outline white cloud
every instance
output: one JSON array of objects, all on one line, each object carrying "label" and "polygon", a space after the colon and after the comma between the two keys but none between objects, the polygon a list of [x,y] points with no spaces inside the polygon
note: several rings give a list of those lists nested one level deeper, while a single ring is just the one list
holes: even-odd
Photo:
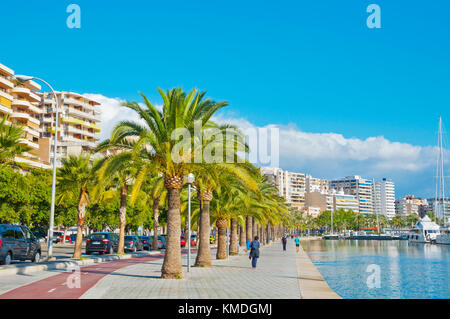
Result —
[{"label": "white cloud", "polygon": [[[433,178],[436,162],[436,148],[431,146],[420,146],[391,141],[382,136],[370,137],[366,139],[349,138],[337,133],[314,133],[304,132],[292,124],[287,125],[268,125],[264,127],[279,127],[279,166],[285,169],[308,173],[316,177],[332,179],[352,175],[360,175],[366,178],[380,179],[384,177],[390,178],[396,183],[397,191],[397,197],[410,193],[414,193],[418,196],[434,196],[434,182]],[[119,105],[124,101],[119,98],[109,98],[99,94],[87,94],[85,95],[102,103],[101,128],[102,128],[101,139],[108,138],[115,124],[122,120],[140,120],[135,112]],[[233,124],[243,129],[258,128],[245,119],[228,117],[220,115],[213,118],[216,122]],[[450,158],[450,154],[448,150],[446,158]]]}]

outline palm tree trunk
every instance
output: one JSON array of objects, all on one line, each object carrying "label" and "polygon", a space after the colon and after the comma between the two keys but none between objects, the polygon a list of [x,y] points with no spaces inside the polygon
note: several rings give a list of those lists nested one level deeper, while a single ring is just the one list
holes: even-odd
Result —
[{"label": "palm tree trunk", "polygon": [[78,200],[77,217],[77,235],[74,249],[74,253],[73,258],[76,259],[81,259],[82,253],[82,248],[83,232],[82,234],[85,219],[86,209],[88,202],[88,196],[86,191],[83,187],[80,191],[79,202]]},{"label": "palm tree trunk", "polygon": [[127,186],[126,182],[124,182],[122,187],[121,196],[120,217],[120,227],[119,240],[117,253],[120,254],[124,254],[124,239],[125,235],[126,217],[127,194]]},{"label": "palm tree trunk", "polygon": [[246,230],[245,226],[240,225],[239,227],[240,229],[240,243],[239,243],[241,247],[246,247]]},{"label": "palm tree trunk", "polygon": [[204,193],[203,197],[200,214],[200,231],[198,235],[199,244],[198,248],[198,252],[196,258],[195,266],[200,267],[212,267],[212,262],[210,246],[210,226],[211,228],[210,219],[210,203],[209,196],[206,200]]},{"label": "palm tree trunk", "polygon": [[254,237],[258,235],[257,233],[258,229],[258,223],[254,220],[256,219],[252,218],[253,219],[252,226],[252,235],[251,242],[254,238]]},{"label": "palm tree trunk", "polygon": [[268,223],[265,230],[265,238],[266,244],[269,244],[269,240],[270,236],[269,234],[270,228],[269,223]]},{"label": "palm tree trunk", "polygon": [[247,216],[246,225],[246,240],[250,242],[253,240],[252,235],[252,218],[251,216]]},{"label": "palm tree trunk", "polygon": [[223,219],[217,219],[216,221],[216,225],[218,229],[218,235],[216,259],[226,259],[227,255],[226,246],[227,245],[226,240],[226,232],[228,221],[229,220]]},{"label": "palm tree trunk", "polygon": [[229,254],[232,255],[236,255],[238,254],[237,239],[238,239],[237,234],[237,220],[236,218],[232,218],[231,221],[231,234],[230,243]]},{"label": "palm tree trunk", "polygon": [[182,270],[181,253],[180,242],[181,228],[180,205],[180,189],[176,188],[168,188],[168,204],[167,227],[167,234],[166,251],[161,271],[162,273],[161,277],[167,279],[182,279]]},{"label": "palm tree trunk", "polygon": [[153,233],[154,239],[152,242],[152,249],[154,250],[158,250],[158,237],[159,217],[159,205],[160,197],[158,197],[153,200],[153,220],[154,218],[153,225]]}]

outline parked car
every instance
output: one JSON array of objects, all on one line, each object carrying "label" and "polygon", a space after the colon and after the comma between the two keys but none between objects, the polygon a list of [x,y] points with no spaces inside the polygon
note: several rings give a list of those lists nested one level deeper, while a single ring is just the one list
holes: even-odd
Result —
[{"label": "parked car", "polygon": [[[158,249],[163,249],[167,248],[165,246],[165,237],[162,235],[158,235]],[[153,240],[154,236],[150,236],[150,240],[149,242],[151,248],[153,244]]]},{"label": "parked car", "polygon": [[197,236],[198,235],[195,234],[191,235],[191,247],[195,247],[196,245],[197,240]]},{"label": "parked car", "polygon": [[57,243],[62,242],[63,234],[64,236],[63,232],[55,231],[53,231],[53,243]]},{"label": "parked car", "polygon": [[183,246],[183,249],[186,245],[186,239],[184,235],[183,235],[181,236],[180,237],[180,244],[182,248]]},{"label": "parked car", "polygon": [[86,246],[85,250],[87,255],[89,255],[93,252],[112,254],[115,250],[117,253],[119,236],[117,234],[108,232],[100,232],[98,233],[94,233],[90,235],[86,240]]},{"label": "parked car", "polygon": [[77,234],[71,234],[70,237],[70,243],[75,243]]},{"label": "parked car", "polygon": [[38,239],[26,226],[2,224],[0,226],[0,264],[10,264],[12,260],[18,260],[22,261],[26,260],[30,260],[34,262],[39,262],[41,255],[41,247]]},{"label": "parked car", "polygon": [[210,235],[210,244],[214,244],[215,243],[215,239],[213,235]]},{"label": "parked car", "polygon": [[151,250],[151,241],[152,239],[148,236],[138,236],[141,241],[142,241],[143,245],[143,249],[146,250]]},{"label": "parked car", "polygon": [[46,239],[46,236],[42,236],[40,233],[33,231],[31,231],[32,233],[37,239],[39,243],[45,243]]},{"label": "parked car", "polygon": [[134,235],[127,235],[126,237],[125,235],[124,245],[124,249],[127,251],[133,251],[131,252],[142,251],[143,249],[143,244],[139,237]]}]

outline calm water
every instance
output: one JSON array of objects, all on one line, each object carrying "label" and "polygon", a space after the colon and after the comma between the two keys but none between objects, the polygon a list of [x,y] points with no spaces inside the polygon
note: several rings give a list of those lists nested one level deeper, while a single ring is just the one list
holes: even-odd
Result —
[{"label": "calm water", "polygon": [[[450,299],[450,245],[413,244],[406,241],[365,241],[337,240],[316,240],[302,242],[302,246],[331,288],[343,298],[432,298],[436,299],[443,298]],[[379,281],[377,281],[376,269],[379,269]],[[378,266],[368,266],[374,264]]]}]

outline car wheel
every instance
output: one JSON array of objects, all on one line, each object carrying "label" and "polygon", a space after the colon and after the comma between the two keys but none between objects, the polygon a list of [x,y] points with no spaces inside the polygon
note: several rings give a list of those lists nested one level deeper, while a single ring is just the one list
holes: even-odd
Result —
[{"label": "car wheel", "polygon": [[4,263],[5,265],[9,265],[11,263],[12,257],[10,252],[6,255]]},{"label": "car wheel", "polygon": [[37,263],[40,261],[41,255],[40,257],[40,253],[41,252],[37,251],[34,256],[32,262]]}]

